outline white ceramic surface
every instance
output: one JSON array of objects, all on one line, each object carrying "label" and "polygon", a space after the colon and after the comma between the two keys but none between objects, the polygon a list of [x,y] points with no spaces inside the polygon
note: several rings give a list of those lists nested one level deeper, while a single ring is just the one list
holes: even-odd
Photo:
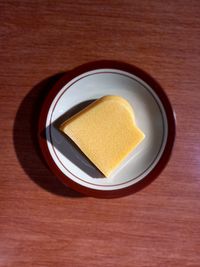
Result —
[{"label": "white ceramic surface", "polygon": [[[114,69],[101,69],[91,71],[83,74],[73,79],[62,88],[54,99],[49,110],[46,123],[46,132],[48,148],[53,159],[60,170],[69,178],[83,186],[99,190],[115,190],[127,187],[146,177],[149,172],[153,169],[158,162],[163,152],[166,142],[168,131],[167,121],[165,111],[161,102],[153,90],[147,84],[137,77],[127,72]],[[135,111],[136,122],[139,127],[145,134],[145,139],[124,161],[116,171],[108,178],[104,178],[98,170],[57,130],[55,123],[60,117],[64,118],[70,114],[70,110],[81,103],[91,100],[97,99],[106,95],[118,95],[123,97],[129,101]]]}]

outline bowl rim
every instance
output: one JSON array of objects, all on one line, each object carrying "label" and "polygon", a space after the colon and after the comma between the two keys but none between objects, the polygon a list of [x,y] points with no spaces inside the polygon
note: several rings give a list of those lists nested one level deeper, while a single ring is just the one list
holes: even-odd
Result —
[{"label": "bowl rim", "polygon": [[[100,198],[109,198],[120,197],[128,195],[136,192],[140,190],[145,187],[158,177],[158,176],[166,166],[171,156],[175,140],[176,132],[176,120],[175,113],[166,94],[161,86],[148,74],[144,71],[134,66],[124,62],[116,61],[105,60],[103,61],[99,61],[87,63],[71,70],[63,75],[52,87],[50,91],[45,99],[40,112],[37,131],[38,133],[38,139],[42,154],[50,169],[61,182],[73,189],[85,195]],[[114,69],[124,71],[134,75],[141,79],[149,85],[156,94],[162,103],[166,114],[168,127],[168,133],[165,147],[163,152],[158,162],[152,170],[142,179],[134,184],[127,187],[118,189],[110,190],[101,190],[97,189],[89,188],[83,185],[77,183],[65,175],[58,167],[54,161],[50,153],[48,148],[44,129],[46,128],[46,123],[48,112],[53,100],[61,89],[68,83],[73,79],[80,75],[90,71],[99,70],[102,69]]]}]

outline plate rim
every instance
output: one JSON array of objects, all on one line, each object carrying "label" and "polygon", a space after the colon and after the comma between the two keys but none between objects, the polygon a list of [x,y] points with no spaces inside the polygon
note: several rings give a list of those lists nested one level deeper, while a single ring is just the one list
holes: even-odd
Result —
[{"label": "plate rim", "polygon": [[[73,189],[85,195],[101,198],[109,198],[120,197],[128,195],[136,192],[140,190],[149,184],[155,179],[156,179],[161,172],[166,166],[171,156],[175,140],[176,132],[176,117],[168,97],[161,86],[157,82],[157,81],[144,71],[132,65],[123,62],[117,61],[99,61],[95,62],[87,63],[76,68],[68,72],[65,72],[63,76],[53,85],[50,91],[47,95],[42,106],[39,117],[38,126],[38,139],[42,154],[50,169],[56,176],[61,182]],[[46,126],[46,121],[49,109],[54,99],[59,92],[65,85],[78,76],[90,71],[99,70],[102,69],[114,69],[127,72],[141,79],[150,86],[160,100],[164,108],[166,115],[168,127],[168,134],[164,150],[158,162],[152,170],[142,179],[134,184],[127,187],[118,189],[110,190],[101,190],[97,189],[89,188],[83,185],[77,183],[70,178],[65,175],[58,167],[54,161],[49,151],[48,147],[47,142],[44,137],[46,137],[46,133],[44,130]]]},{"label": "plate rim", "polygon": [[[48,129],[45,134],[48,135],[49,142],[47,142],[50,153],[56,163],[57,159],[59,163],[68,173],[63,172],[65,176],[69,176],[70,179],[74,180],[70,175],[76,178],[76,182],[82,184],[83,186],[92,188],[98,190],[103,190],[104,187],[107,190],[115,190],[127,187],[138,182],[146,176],[148,175],[143,175],[146,171],[149,172],[149,169],[152,169],[152,165],[156,165],[159,160],[165,146],[167,134],[168,134],[168,128],[167,124],[165,111],[163,107],[162,103],[158,97],[148,84],[134,75],[131,75],[130,73],[115,69],[107,69],[102,69],[86,72],[81,75],[76,77],[64,86],[59,92],[54,99],[52,103],[48,112],[48,117],[46,122],[46,126],[49,125]],[[70,170],[65,165],[59,157],[53,144],[51,128],[52,122],[52,116],[57,105],[60,99],[65,93],[69,89],[78,82],[83,79],[97,75],[103,75],[110,74],[115,75],[119,75],[138,83],[148,91],[148,92],[153,98],[157,105],[159,110],[162,117],[162,129],[163,127],[162,141],[156,154],[150,164],[144,169],[135,177],[126,181],[115,184],[109,185],[94,183],[91,180],[90,182],[84,179]],[[57,163],[55,164],[61,169]],[[141,178],[139,177],[144,176]]]}]

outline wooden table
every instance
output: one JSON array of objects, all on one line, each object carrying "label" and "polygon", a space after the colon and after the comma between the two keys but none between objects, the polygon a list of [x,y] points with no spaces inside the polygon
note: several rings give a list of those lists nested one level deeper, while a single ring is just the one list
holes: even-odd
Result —
[{"label": "wooden table", "polygon": [[[200,258],[200,110],[200,2],[195,0],[185,1],[81,1],[17,1],[1,0],[0,5],[0,32],[1,36],[0,47],[1,60],[0,75],[0,186],[0,266],[5,267],[55,266],[80,267],[101,266],[105,267],[176,266],[199,266]],[[133,195],[122,198],[108,200],[85,197],[61,185],[42,162],[35,147],[35,139],[33,132],[37,112],[47,91],[58,78],[60,74],[84,63],[104,59],[120,60],[140,67],[157,79],[169,96],[177,116],[177,136],[173,154],[168,165],[159,177],[147,187]]]}]

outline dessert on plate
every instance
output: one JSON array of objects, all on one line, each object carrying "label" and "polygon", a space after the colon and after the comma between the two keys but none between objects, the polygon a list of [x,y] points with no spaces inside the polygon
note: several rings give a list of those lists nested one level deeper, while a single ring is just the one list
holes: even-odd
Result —
[{"label": "dessert on plate", "polygon": [[98,99],[76,114],[61,124],[59,129],[71,139],[97,168],[107,177],[116,169],[129,154],[131,152],[140,144],[145,137],[144,133],[136,125],[134,113],[132,107],[127,100],[119,96],[105,96]]}]

